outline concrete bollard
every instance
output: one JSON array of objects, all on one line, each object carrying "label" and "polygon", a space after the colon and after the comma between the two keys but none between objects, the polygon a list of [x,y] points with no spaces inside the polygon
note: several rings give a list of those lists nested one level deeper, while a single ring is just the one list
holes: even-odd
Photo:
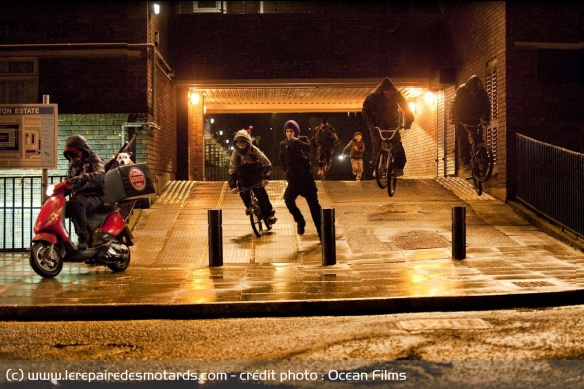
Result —
[{"label": "concrete bollard", "polygon": [[452,209],[452,255],[454,259],[462,260],[466,258],[466,225],[465,221],[466,207],[462,206],[453,206]]},{"label": "concrete bollard", "polygon": [[322,262],[323,266],[334,265],[336,264],[336,260],[335,219],[335,212],[334,208],[321,208],[321,230]]},{"label": "concrete bollard", "polygon": [[223,264],[222,230],[222,211],[218,209],[208,210],[208,231],[209,253],[209,266],[222,266]]}]

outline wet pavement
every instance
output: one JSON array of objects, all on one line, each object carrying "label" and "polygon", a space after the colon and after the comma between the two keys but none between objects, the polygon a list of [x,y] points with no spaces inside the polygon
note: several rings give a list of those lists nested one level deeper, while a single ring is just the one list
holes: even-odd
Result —
[{"label": "wet pavement", "polygon": [[[258,238],[253,233],[240,197],[231,193],[225,182],[174,181],[168,184],[155,203],[148,209],[137,210],[132,220],[135,242],[130,267],[123,273],[114,273],[104,267],[67,263],[55,279],[45,279],[35,274],[28,264],[28,253],[0,253],[0,320],[75,320],[270,316],[341,315],[534,307],[584,303],[584,252],[551,235],[537,223],[532,224],[515,212],[519,209],[484,194],[478,197],[466,181],[458,178],[436,179],[399,179],[395,196],[391,198],[372,181],[318,181],[320,206],[334,211],[336,241],[329,243],[335,255],[331,264],[329,250],[325,262],[322,247],[304,199],[299,197],[297,202],[307,221],[306,234],[298,236],[296,226],[284,203],[285,181],[271,181],[267,188],[278,219],[272,230]],[[452,209],[461,206],[466,208],[466,257],[461,260],[452,258]],[[221,210],[222,265],[218,265],[216,255],[209,256],[209,210]]]}]

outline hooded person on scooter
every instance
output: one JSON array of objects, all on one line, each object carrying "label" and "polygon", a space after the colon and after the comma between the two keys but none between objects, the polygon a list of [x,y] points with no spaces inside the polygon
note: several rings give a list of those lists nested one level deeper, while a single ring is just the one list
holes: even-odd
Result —
[{"label": "hooded person on scooter", "polygon": [[78,246],[80,250],[88,249],[88,237],[91,232],[87,227],[87,214],[102,206],[104,202],[104,188],[105,164],[102,158],[92,150],[86,139],[82,135],[74,134],[66,138],[66,146],[63,153],[66,159],[70,161],[67,176],[73,187],[70,199],[67,203],[66,210],[66,216],[71,218],[74,225],[75,231],[79,239]]}]

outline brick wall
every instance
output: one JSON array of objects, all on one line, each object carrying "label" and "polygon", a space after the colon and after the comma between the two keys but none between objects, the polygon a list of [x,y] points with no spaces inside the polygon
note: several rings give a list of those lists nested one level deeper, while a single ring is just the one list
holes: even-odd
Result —
[{"label": "brick wall", "polygon": [[[273,79],[316,78],[382,78],[389,75],[394,78],[405,77],[431,77],[437,68],[450,65],[450,56],[445,45],[446,33],[443,19],[439,17],[413,20],[401,17],[365,14],[358,17],[350,16],[299,14],[293,15],[269,14],[247,15],[219,14],[174,15],[172,22],[172,52],[177,79]],[[190,62],[184,58],[197,58]]]},{"label": "brick wall", "polygon": [[423,95],[413,100],[417,110],[414,112],[415,120],[410,130],[402,130],[402,140],[408,161],[404,170],[404,174],[408,177],[435,178],[437,174],[436,149],[437,107],[437,100],[427,101]]},{"label": "brick wall", "polygon": [[156,187],[158,194],[162,190],[168,181],[176,179],[177,167],[177,145],[178,141],[176,127],[177,129],[177,93],[172,83],[160,69],[156,67],[154,109],[155,115],[150,115],[150,121],[159,125],[159,129],[149,131],[147,139],[143,139],[148,144],[147,158],[150,169],[156,172]]},{"label": "brick wall", "polygon": [[[505,48],[506,36],[506,3],[501,1],[478,1],[461,3],[452,16],[449,25],[450,34],[456,73],[456,86],[462,84],[473,74],[478,75],[484,83],[486,82],[487,64],[491,61],[496,61],[498,79],[497,90],[499,109],[499,118],[492,123],[497,129],[498,148],[499,152],[497,165],[493,176],[484,186],[489,193],[500,199],[505,200],[507,196],[506,190],[507,182],[507,132],[506,113],[504,103],[506,99],[506,67],[507,61]],[[454,134],[454,125],[449,123],[448,131]]]},{"label": "brick wall", "polygon": [[203,98],[201,97],[200,102],[196,104],[189,103],[188,118],[188,159],[185,161],[181,161],[181,163],[188,164],[188,174],[189,180],[195,180],[204,181],[204,173],[205,157],[204,153],[205,149],[204,144],[204,139]]},{"label": "brick wall", "polygon": [[[122,126],[126,121],[128,115],[112,114],[58,114],[58,127],[59,131],[58,140],[58,168],[49,170],[48,175],[65,175],[67,171],[68,162],[62,155],[65,145],[67,137],[74,134],[79,134],[84,136],[94,151],[99,154],[106,163],[119,149],[123,145],[122,130]],[[145,150],[140,147],[136,147],[136,162],[146,162],[146,157]]]},{"label": "brick wall", "polygon": [[[121,126],[132,115],[137,114],[158,125],[158,130],[136,130],[135,158],[137,162],[147,162],[151,170],[156,173],[155,182],[158,190],[176,176],[176,95],[172,81],[168,75],[171,71],[156,52],[168,52],[169,44],[168,22],[171,4],[163,1],[161,15],[149,15],[151,2],[89,2],[63,8],[57,4],[44,4],[28,5],[12,3],[0,9],[0,19],[7,28],[1,28],[0,37],[3,44],[28,44],[26,56],[39,58],[39,95],[49,95],[51,103],[58,104],[59,116],[59,150],[63,149],[66,137],[73,133],[79,133],[87,137],[94,149],[107,161],[120,148],[122,140]],[[63,174],[66,169],[66,162],[63,158],[58,168],[48,174]],[[154,51],[154,37],[157,30],[160,43]]]}]

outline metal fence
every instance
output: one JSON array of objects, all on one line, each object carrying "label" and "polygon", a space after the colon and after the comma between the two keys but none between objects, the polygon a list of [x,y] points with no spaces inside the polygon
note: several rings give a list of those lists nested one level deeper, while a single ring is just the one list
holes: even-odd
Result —
[{"label": "metal fence", "polygon": [[[2,227],[0,230],[0,251],[24,251],[29,249],[31,240],[33,236],[33,225],[40,210],[42,202],[42,176],[24,176],[22,177],[0,177],[0,206],[2,209]],[[63,180],[65,176],[51,176],[47,178],[49,184]],[[69,231],[71,231],[70,225],[68,225]]]},{"label": "metal fence", "polygon": [[546,217],[580,237],[584,237],[584,155],[532,139],[517,133],[516,140],[516,198],[539,214]]}]

